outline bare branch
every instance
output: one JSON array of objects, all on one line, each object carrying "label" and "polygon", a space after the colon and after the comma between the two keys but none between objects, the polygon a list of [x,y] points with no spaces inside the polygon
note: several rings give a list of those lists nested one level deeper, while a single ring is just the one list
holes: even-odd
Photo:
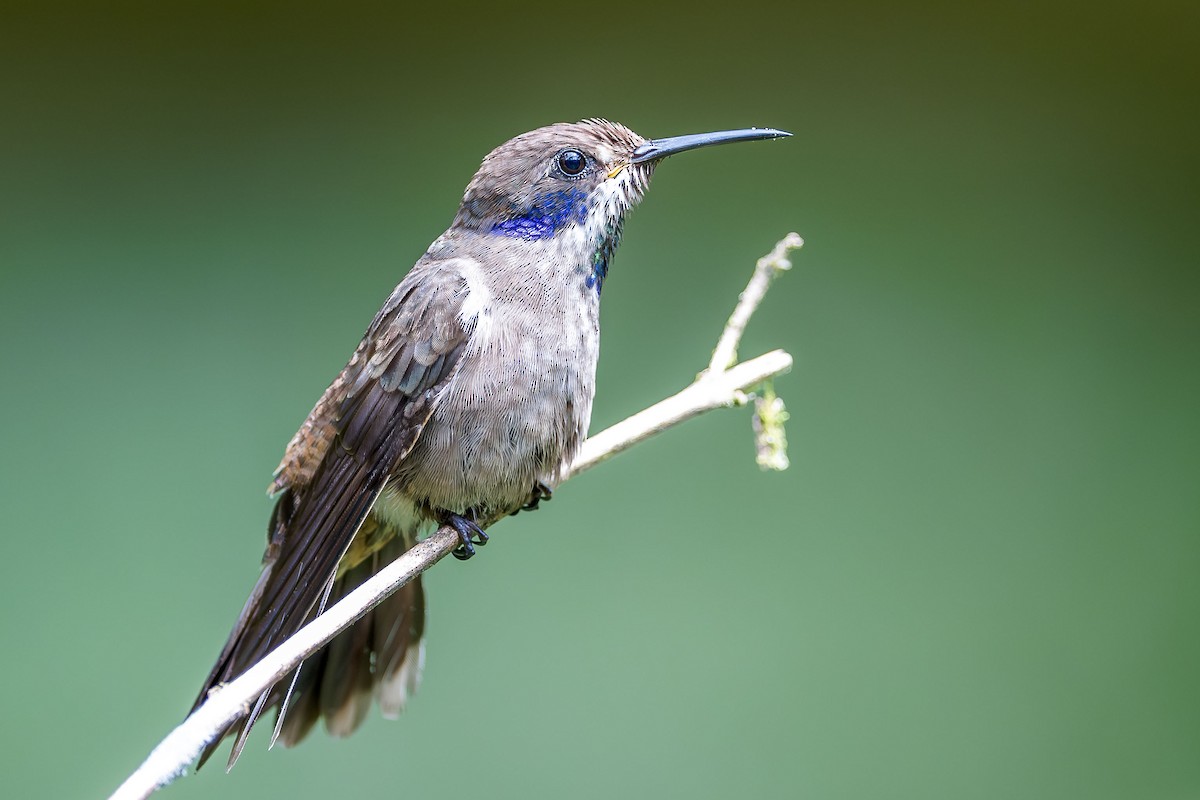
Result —
[{"label": "bare branch", "polygon": [[419,543],[281,644],[241,676],[211,693],[207,701],[169,734],[151,753],[144,763],[117,790],[110,799],[144,798],[184,773],[188,765],[195,761],[206,744],[235,721],[242,717],[261,694],[289,674],[306,658],[400,587],[433,565],[459,544],[453,528],[443,527],[430,537]]},{"label": "bare branch", "polygon": [[716,373],[728,369],[737,363],[737,349],[746,326],[765,295],[772,279],[779,273],[792,268],[788,256],[790,252],[803,246],[803,240],[797,233],[791,232],[777,243],[771,252],[757,261],[755,273],[746,288],[739,296],[739,301],[730,317],[714,350],[708,369],[708,373]]},{"label": "bare branch", "polygon": [[[398,558],[292,636],[238,678],[212,692],[206,702],[174,730],[151,753],[143,763],[111,796],[109,800],[129,800],[148,797],[157,789],[183,774],[207,744],[242,716],[265,691],[291,673],[306,658],[409,581],[438,562],[459,544],[456,532],[446,525]],[[786,255],[802,243],[794,232],[778,243],[772,253],[759,260],[756,271],[725,328],[710,366],[686,389],[589,438],[563,478],[572,477],[670,427],[712,409],[744,404],[748,390],[791,369],[792,357],[778,349],[741,364],[733,365],[740,337],[775,273],[791,266]]]},{"label": "bare branch", "polygon": [[742,404],[746,401],[743,393],[772,377],[787,372],[792,366],[792,356],[781,350],[775,350],[726,370],[705,374],[684,390],[634,415],[587,439],[568,473],[573,476],[670,427],[710,410]]}]

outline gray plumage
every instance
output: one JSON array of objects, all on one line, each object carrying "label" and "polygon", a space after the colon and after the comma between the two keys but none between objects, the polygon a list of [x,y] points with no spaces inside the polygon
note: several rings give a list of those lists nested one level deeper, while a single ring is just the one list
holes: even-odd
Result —
[{"label": "gray plumage", "polygon": [[[517,137],[488,154],[468,187],[453,225],[435,241],[388,298],[346,367],[331,384],[289,445],[270,489],[279,497],[270,523],[263,572],[195,703],[198,708],[211,690],[236,677],[321,611],[411,546],[424,525],[513,513],[540,496],[540,487],[554,485],[586,435],[593,401],[599,344],[599,300],[626,212],[640,200],[661,157],[706,144],[787,134],[754,130],[650,141],[622,126],[599,119],[542,128]],[[386,715],[397,715],[418,685],[424,654],[424,592],[417,578],[306,661],[293,682],[282,682],[264,695],[243,721],[228,764],[237,760],[251,726],[264,709],[278,707],[278,735],[288,746],[301,740],[320,716],[334,735],[348,735],[363,721],[374,695]],[[474,551],[465,536],[462,557]],[[206,749],[201,765],[225,734]]]}]

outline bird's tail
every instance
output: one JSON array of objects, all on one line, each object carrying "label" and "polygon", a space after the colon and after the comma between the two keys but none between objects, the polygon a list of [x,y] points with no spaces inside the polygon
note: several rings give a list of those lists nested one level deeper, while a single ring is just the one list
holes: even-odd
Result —
[{"label": "bird's tail", "polygon": [[[321,716],[330,734],[340,737],[351,735],[364,720],[374,696],[386,718],[396,718],[419,685],[424,659],[425,598],[419,574],[302,663],[298,672],[274,686],[245,718],[236,722],[204,748],[196,769],[203,765],[226,736],[239,733],[229,756],[230,769],[239,757],[251,727],[263,711],[276,707],[275,739],[290,747],[303,740]],[[334,579],[325,607],[341,599],[417,543],[416,523],[408,530],[384,530],[384,524],[369,516],[358,533],[359,542],[386,541],[381,547],[370,547],[367,555]],[[246,627],[244,622],[260,615],[255,590],[231,639],[231,644]]]},{"label": "bird's tail", "polygon": [[[286,706],[280,706],[277,715],[277,737],[286,746],[293,746],[305,737],[321,716],[330,735],[347,737],[361,725],[375,697],[385,718],[396,718],[419,685],[424,659],[425,596],[419,575],[341,633],[303,665]],[[335,603],[415,544],[415,533],[397,536],[335,581],[328,603]]]}]

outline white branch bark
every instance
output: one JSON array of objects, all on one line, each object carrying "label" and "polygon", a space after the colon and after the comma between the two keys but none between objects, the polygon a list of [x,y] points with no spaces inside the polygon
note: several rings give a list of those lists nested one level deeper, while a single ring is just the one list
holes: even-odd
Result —
[{"label": "white branch bark", "polygon": [[793,231],[777,243],[771,252],[757,261],[755,272],[746,288],[739,296],[739,301],[727,322],[710,361],[708,373],[717,373],[730,368],[737,362],[737,349],[750,318],[764,298],[771,281],[776,275],[791,268],[791,263],[788,257],[791,251],[803,246],[803,239]]},{"label": "white branch bark", "polygon": [[[185,772],[207,744],[243,715],[264,692],[291,673],[306,658],[404,584],[439,561],[459,544],[456,532],[447,525],[394,561],[284,642],[238,678],[212,692],[207,701],[174,730],[152,752],[144,762],[111,796],[110,800],[144,799]],[[790,369],[793,358],[779,349],[735,366],[736,350],[749,318],[760,303],[774,273],[789,266],[786,253],[802,244],[794,232],[778,243],[772,253],[759,260],[756,271],[727,324],[708,368],[688,388],[587,439],[563,480],[576,475],[667,428],[712,409],[744,404],[747,390]]]}]

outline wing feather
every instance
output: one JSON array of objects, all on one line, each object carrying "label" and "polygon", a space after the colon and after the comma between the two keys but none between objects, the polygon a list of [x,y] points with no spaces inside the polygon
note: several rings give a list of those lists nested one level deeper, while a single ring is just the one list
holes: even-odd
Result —
[{"label": "wing feather", "polygon": [[[414,446],[446,385],[452,380],[476,320],[460,317],[469,287],[460,261],[420,263],[393,293],[368,330],[350,362],[326,392],[290,444],[272,488],[281,493],[271,520],[263,571],[193,708],[197,708],[213,688],[237,677],[314,616],[319,599],[337,573],[338,565],[397,465]],[[317,709],[300,709],[306,730]],[[319,657],[340,659],[351,654],[340,652]],[[205,752],[202,763],[219,743],[220,737]],[[368,629],[353,638],[367,641]],[[271,703],[278,703],[280,693],[275,690]],[[344,710],[346,695],[335,705]]]}]

